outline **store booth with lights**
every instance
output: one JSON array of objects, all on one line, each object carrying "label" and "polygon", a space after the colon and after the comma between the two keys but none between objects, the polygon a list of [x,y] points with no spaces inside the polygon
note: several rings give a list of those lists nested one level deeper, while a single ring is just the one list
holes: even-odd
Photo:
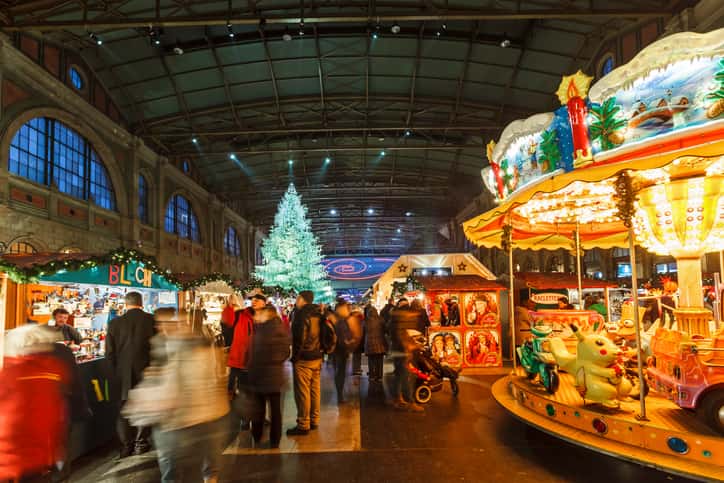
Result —
[{"label": "store booth with lights", "polygon": [[159,307],[176,307],[179,287],[168,272],[161,270],[153,260],[134,250],[117,250],[105,255],[95,255],[76,253],[7,254],[0,257],[1,286],[0,299],[1,317],[4,324],[0,333],[31,321],[43,324],[50,322],[53,310],[62,306],[71,313],[70,323],[80,332],[84,339],[80,346],[70,345],[76,356],[82,382],[92,413],[89,419],[73,424],[69,449],[72,460],[114,439],[118,407],[117,386],[105,359],[105,334],[108,321],[124,311],[124,295],[130,291],[138,291],[143,295],[145,311],[152,312]]},{"label": "store booth with lights", "polygon": [[431,324],[426,335],[433,352],[445,352],[464,368],[494,368],[503,366],[503,347],[505,341],[505,329],[501,315],[506,313],[506,306],[501,307],[501,292],[506,288],[495,281],[496,276],[469,253],[403,255],[387,270],[373,286],[373,299],[381,308],[390,297],[397,299],[404,297],[411,301],[418,298],[426,310]]},{"label": "store booth with lights", "polygon": [[[562,372],[560,388],[552,395],[518,368],[494,385],[494,396],[507,410],[524,421],[568,441],[621,458],[707,481],[723,479],[724,471],[724,328],[703,302],[701,258],[724,249],[724,29],[705,34],[681,33],[659,40],[591,86],[591,79],[580,72],[563,78],[557,93],[562,108],[508,124],[499,141],[488,146],[489,167],[482,171],[483,179],[499,206],[464,223],[465,236],[477,246],[500,247],[507,251],[512,271],[516,249],[566,249],[575,251],[579,268],[583,251],[594,248],[629,248],[631,285],[638,288],[636,246],[676,260],[678,299],[673,328],[659,328],[650,340],[643,340],[638,311],[631,311],[640,380],[647,380],[651,391],[637,401],[622,397],[617,409],[605,409],[584,399],[586,380]],[[638,290],[631,291],[634,306],[638,306]]]}]

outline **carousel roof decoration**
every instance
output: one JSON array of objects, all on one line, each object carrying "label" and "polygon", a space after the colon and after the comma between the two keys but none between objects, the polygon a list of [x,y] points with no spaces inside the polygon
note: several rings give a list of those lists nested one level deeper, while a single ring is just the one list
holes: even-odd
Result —
[{"label": "carousel roof decoration", "polygon": [[[633,189],[631,213],[641,245],[661,253],[679,249],[699,252],[717,248],[720,240],[719,178],[724,172],[724,42],[723,29],[704,34],[685,32],[661,39],[640,52],[633,60],[592,85],[590,77],[580,72],[564,77],[556,94],[564,105],[552,113],[539,114],[508,124],[497,143],[490,141],[487,152],[490,166],[482,170],[483,181],[498,203],[497,207],[463,224],[466,237],[479,246],[500,247],[503,242],[500,235],[503,226],[510,225],[513,247],[524,249],[572,249],[577,230],[583,249],[628,247],[628,229],[619,216],[617,177],[622,172],[630,173]],[[711,215],[701,214],[712,205]]]}]

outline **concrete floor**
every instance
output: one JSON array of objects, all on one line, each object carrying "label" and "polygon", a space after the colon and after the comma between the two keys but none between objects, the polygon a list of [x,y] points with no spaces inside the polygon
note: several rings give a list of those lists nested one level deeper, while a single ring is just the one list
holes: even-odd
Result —
[{"label": "concrete floor", "polygon": [[[467,376],[462,379],[459,399],[453,398],[447,386],[433,397],[424,414],[401,413],[393,410],[368,391],[366,377],[362,378],[359,385],[349,383],[347,390],[353,402],[338,410],[335,404],[331,367],[325,367],[323,374],[323,417],[318,435],[289,440],[284,435],[280,451],[249,449],[249,436],[245,432],[224,452],[221,481],[236,482],[446,482],[457,481],[523,483],[594,482],[685,482],[689,480],[611,458],[563,442],[531,428],[509,416],[491,397],[490,386],[499,376]],[[115,449],[108,448],[75,462],[70,482],[156,482],[160,478],[153,453],[117,461]],[[294,425],[293,396],[287,393],[285,405],[285,428]]]}]

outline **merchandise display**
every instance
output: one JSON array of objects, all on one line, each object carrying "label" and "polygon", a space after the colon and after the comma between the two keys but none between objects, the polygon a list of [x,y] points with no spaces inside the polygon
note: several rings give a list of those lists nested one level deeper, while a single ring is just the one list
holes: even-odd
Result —
[{"label": "merchandise display", "polygon": [[[500,205],[463,224],[467,239],[480,246],[507,248],[512,272],[514,249],[567,249],[575,252],[579,276],[583,250],[594,248],[627,248],[631,259],[626,273],[632,280],[631,305],[622,305],[620,321],[603,325],[600,314],[592,321],[559,320],[572,325],[575,347],[556,334],[546,317],[532,317],[532,325],[551,328],[546,341],[560,372],[560,386],[554,394],[541,392],[540,386],[530,380],[530,363],[495,385],[494,396],[504,407],[522,419],[560,437],[597,450],[700,479],[718,480],[724,472],[724,439],[715,434],[724,434],[724,392],[722,388],[724,328],[704,302],[701,256],[724,249],[724,119],[719,109],[724,49],[724,29],[705,34],[683,33],[667,36],[644,49],[633,60],[591,85],[591,79],[580,72],[563,78],[557,93],[563,106],[556,111],[509,124],[497,144],[491,141],[488,151],[491,167],[483,170],[483,180]],[[665,286],[663,295],[647,294],[640,304],[636,264],[636,244],[656,254],[675,257],[678,286]]]}]

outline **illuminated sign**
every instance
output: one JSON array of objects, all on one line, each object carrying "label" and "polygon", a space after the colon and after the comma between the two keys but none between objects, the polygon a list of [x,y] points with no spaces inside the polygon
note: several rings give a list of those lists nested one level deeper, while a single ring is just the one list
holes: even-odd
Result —
[{"label": "illuminated sign", "polygon": [[139,288],[158,289],[175,291],[179,289],[163,277],[145,268],[141,263],[131,262],[127,264],[102,265],[77,271],[62,271],[43,277],[42,281],[52,282],[75,283],[106,286],[125,286],[131,288]]},{"label": "illuminated sign", "polygon": [[331,280],[345,280],[349,281],[360,280],[373,280],[378,278],[397,260],[392,258],[362,257],[351,258],[351,257],[344,258],[326,258],[322,262],[328,275]]}]

